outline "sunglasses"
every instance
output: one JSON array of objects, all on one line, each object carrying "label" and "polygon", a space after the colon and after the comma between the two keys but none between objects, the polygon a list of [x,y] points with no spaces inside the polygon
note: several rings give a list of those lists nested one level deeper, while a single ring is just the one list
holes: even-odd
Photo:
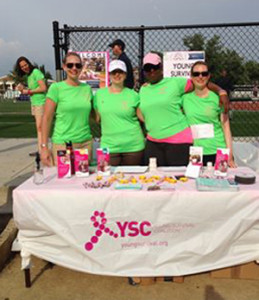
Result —
[{"label": "sunglasses", "polygon": [[201,74],[202,77],[206,77],[210,74],[209,73],[208,71],[203,71],[205,72],[192,72],[192,76],[195,77],[199,77]]},{"label": "sunglasses", "polygon": [[81,69],[82,68],[82,64],[80,63],[67,63],[66,66],[68,69],[72,69],[74,66],[78,69]]},{"label": "sunglasses", "polygon": [[160,64],[156,65],[150,64],[146,64],[145,66],[144,64],[143,70],[146,72],[151,72],[152,70],[156,70],[160,69]]}]

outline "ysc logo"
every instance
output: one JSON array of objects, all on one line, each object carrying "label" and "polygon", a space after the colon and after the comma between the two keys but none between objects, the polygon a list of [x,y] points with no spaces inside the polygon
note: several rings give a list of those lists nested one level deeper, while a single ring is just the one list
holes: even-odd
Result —
[{"label": "ysc logo", "polygon": [[112,239],[118,239],[119,237],[123,238],[127,236],[131,237],[135,237],[139,235],[144,236],[148,236],[152,233],[147,227],[151,227],[151,223],[147,221],[138,222],[136,221],[116,222],[118,229],[118,233],[114,231],[107,226],[107,219],[104,212],[95,211],[93,215],[92,215],[90,219],[93,223],[93,227],[96,229],[95,234],[91,237],[89,241],[85,243],[85,250],[89,251],[93,250],[95,244],[99,242],[102,235],[105,234],[109,235]]}]

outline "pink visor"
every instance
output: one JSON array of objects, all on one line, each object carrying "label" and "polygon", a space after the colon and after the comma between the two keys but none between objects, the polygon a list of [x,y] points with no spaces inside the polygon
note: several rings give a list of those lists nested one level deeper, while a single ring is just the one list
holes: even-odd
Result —
[{"label": "pink visor", "polygon": [[162,63],[161,58],[158,54],[154,53],[149,53],[146,55],[145,56],[143,60],[143,66],[147,64],[157,65]]}]

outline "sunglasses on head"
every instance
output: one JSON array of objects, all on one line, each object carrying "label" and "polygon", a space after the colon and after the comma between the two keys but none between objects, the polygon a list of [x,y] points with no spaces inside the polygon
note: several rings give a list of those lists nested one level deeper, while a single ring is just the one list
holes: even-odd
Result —
[{"label": "sunglasses on head", "polygon": [[146,64],[145,66],[144,64],[143,70],[146,72],[150,72],[152,70],[156,70],[160,69],[160,64],[156,65],[150,64]]},{"label": "sunglasses on head", "polygon": [[66,66],[68,69],[72,69],[74,66],[78,69],[81,69],[82,68],[82,64],[80,63],[67,63]]},{"label": "sunglasses on head", "polygon": [[195,77],[199,77],[201,74],[202,77],[206,77],[210,74],[209,73],[208,71],[204,71],[202,72],[192,72],[192,76]]}]

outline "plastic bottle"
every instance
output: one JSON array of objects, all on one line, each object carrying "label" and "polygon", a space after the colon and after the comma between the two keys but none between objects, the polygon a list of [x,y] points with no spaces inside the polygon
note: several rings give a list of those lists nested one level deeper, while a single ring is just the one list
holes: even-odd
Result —
[{"label": "plastic bottle", "polygon": [[153,157],[151,158],[149,158],[149,172],[156,172],[157,170],[157,159]]},{"label": "plastic bottle", "polygon": [[44,176],[43,169],[40,162],[40,155],[38,151],[36,154],[35,160],[34,175],[33,180],[34,184],[37,184],[38,185],[43,183],[44,181]]},{"label": "plastic bottle", "polygon": [[214,168],[212,162],[207,162],[206,174],[209,178],[213,177],[214,172]]},{"label": "plastic bottle", "polygon": [[72,143],[71,141],[70,141],[66,143],[66,149],[69,150],[70,150],[70,154],[71,170],[71,175],[74,175],[75,173],[75,164],[74,153]]}]

